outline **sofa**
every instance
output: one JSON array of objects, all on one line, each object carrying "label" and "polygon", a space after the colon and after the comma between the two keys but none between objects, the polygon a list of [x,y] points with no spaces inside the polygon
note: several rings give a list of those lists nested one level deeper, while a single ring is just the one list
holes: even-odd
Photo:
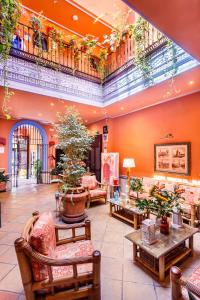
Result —
[{"label": "sofa", "polygon": [[[15,241],[15,247],[26,298],[28,300],[44,299],[48,300],[53,299],[59,300],[64,299],[79,299],[87,297],[96,300],[101,300],[100,287],[100,269],[101,255],[99,251],[94,251],[91,239],[90,221],[87,220],[83,223],[68,225],[58,225],[54,224],[52,215],[49,211],[40,215],[37,211],[28,221],[25,226],[21,237]],[[61,239],[60,234],[67,236]],[[85,232],[80,234],[81,230]],[[69,232],[72,232],[69,238]]]}]

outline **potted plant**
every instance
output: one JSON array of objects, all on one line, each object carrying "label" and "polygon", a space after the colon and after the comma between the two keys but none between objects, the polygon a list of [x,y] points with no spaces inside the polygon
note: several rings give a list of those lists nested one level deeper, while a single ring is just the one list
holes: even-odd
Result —
[{"label": "potted plant", "polygon": [[9,175],[5,175],[5,171],[0,171],[0,192],[6,191],[6,185],[9,180]]},{"label": "potted plant", "polygon": [[165,189],[165,185],[155,185],[151,188],[150,193],[151,199],[138,199],[137,204],[137,206],[141,209],[147,209],[151,212],[157,215],[157,218],[160,219],[160,232],[164,234],[169,234],[169,225],[167,217],[173,212],[174,207],[176,207],[178,211],[181,211],[180,205],[181,195],[184,191],[178,187],[180,186],[176,185],[174,186],[174,190],[172,191]]},{"label": "potted plant", "polygon": [[139,199],[139,193],[142,193],[144,191],[143,186],[143,178],[135,178],[137,177],[133,178],[130,181],[130,190],[134,191],[135,193],[136,191],[136,196],[137,194],[136,198]]},{"label": "potted plant", "polygon": [[37,159],[34,163],[34,174],[37,179],[37,183],[40,184],[42,183],[42,161],[39,159]]},{"label": "potted plant", "polygon": [[61,177],[62,179],[61,192],[63,207],[62,219],[64,222],[71,223],[82,221],[86,217],[85,212],[85,205],[87,194],[85,190],[81,185],[81,179],[85,172],[86,172],[84,160],[89,149],[93,141],[93,137],[89,133],[89,132],[83,123],[78,112],[72,107],[67,108],[65,113],[61,114],[58,114],[58,123],[55,125],[58,138],[58,143],[57,148],[61,149],[64,153],[61,157],[61,161],[57,166],[62,167],[63,171]]}]

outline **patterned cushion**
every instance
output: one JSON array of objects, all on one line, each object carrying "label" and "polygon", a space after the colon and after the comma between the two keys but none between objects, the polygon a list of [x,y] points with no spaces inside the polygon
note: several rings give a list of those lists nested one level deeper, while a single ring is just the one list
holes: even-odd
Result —
[{"label": "patterned cushion", "polygon": [[91,176],[83,176],[82,179],[82,185],[85,187],[87,187],[92,190],[96,188],[97,184],[95,175]]},{"label": "patterned cushion", "polygon": [[[92,256],[93,250],[92,244],[90,240],[86,241],[82,241],[74,243],[67,244],[56,247],[54,254],[54,258],[58,259],[71,258],[79,257]],[[60,266],[56,267],[52,267],[52,272],[54,280],[55,279],[59,279],[63,277],[73,277],[73,267],[71,266]],[[46,279],[48,279],[48,273],[47,268],[38,264],[37,267],[37,271],[40,277],[36,277],[38,280],[35,279],[35,281],[40,281]],[[88,264],[81,264],[77,266],[78,275],[81,275],[87,273],[91,273],[92,271],[92,264],[90,263]]]},{"label": "patterned cushion", "polygon": [[[53,218],[51,213],[49,212],[50,213],[45,213],[41,214],[41,215],[35,224],[31,233],[29,242],[32,247],[38,252],[44,255],[47,255],[53,258],[56,245],[55,228]],[[34,279],[35,281],[39,281],[47,279],[47,276],[48,278],[46,266],[42,265],[35,261],[32,261],[32,267]]]},{"label": "patterned cushion", "polygon": [[101,189],[94,189],[90,191],[90,194],[92,198],[95,197],[100,196],[104,197],[102,196],[106,196],[106,191]]},{"label": "patterned cushion", "polygon": [[189,290],[193,292],[199,296],[200,296],[200,267],[196,268],[198,269],[195,269],[189,277],[187,281],[187,285],[186,286]]},{"label": "patterned cushion", "polygon": [[191,214],[191,205],[186,203],[181,203],[181,208],[183,212],[184,213],[190,216]]},{"label": "patterned cushion", "polygon": [[[82,241],[74,243],[67,244],[56,247],[55,253],[55,257],[59,259],[67,258],[80,257],[92,256],[93,251],[93,247],[91,242],[92,241],[88,240],[86,241]],[[57,267],[53,267],[52,269],[53,273],[53,278],[55,279],[59,279],[62,277],[72,277],[73,275],[73,267],[71,266],[61,266]],[[81,264],[77,266],[78,275],[81,275],[85,273],[91,273],[92,271],[92,264],[90,263],[88,264]]]}]

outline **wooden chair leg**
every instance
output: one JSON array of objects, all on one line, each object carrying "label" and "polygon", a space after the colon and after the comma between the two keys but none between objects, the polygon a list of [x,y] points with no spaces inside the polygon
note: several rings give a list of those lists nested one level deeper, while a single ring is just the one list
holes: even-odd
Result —
[{"label": "wooden chair leg", "polygon": [[25,241],[23,238],[18,238],[15,242],[15,248],[19,264],[20,271],[23,285],[26,297],[27,300],[36,300],[35,295],[35,294],[32,290],[32,275],[30,270],[28,258],[27,257],[22,250],[23,245]]},{"label": "wooden chair leg", "polygon": [[101,253],[99,251],[95,251],[93,252],[94,264],[93,270],[94,274],[93,288],[92,299],[94,300],[101,300],[101,287],[100,280],[101,262]]},{"label": "wooden chair leg", "polygon": [[181,271],[178,267],[174,266],[173,268],[172,266],[170,273],[172,288],[172,298],[170,299],[175,300],[181,300],[182,298],[181,287],[180,283],[180,279],[182,275]]},{"label": "wooden chair leg", "polygon": [[191,205],[191,226],[194,227],[195,227],[196,212],[196,206],[195,205]]}]

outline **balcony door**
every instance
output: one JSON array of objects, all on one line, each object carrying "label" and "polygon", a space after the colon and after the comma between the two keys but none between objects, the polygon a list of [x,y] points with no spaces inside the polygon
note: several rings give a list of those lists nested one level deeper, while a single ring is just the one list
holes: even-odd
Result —
[{"label": "balcony door", "polygon": [[90,151],[89,150],[88,157],[86,163],[86,164],[89,169],[89,171],[95,174],[98,181],[102,180],[101,179],[101,161],[102,143],[102,135],[98,134],[100,135],[96,135]]}]

